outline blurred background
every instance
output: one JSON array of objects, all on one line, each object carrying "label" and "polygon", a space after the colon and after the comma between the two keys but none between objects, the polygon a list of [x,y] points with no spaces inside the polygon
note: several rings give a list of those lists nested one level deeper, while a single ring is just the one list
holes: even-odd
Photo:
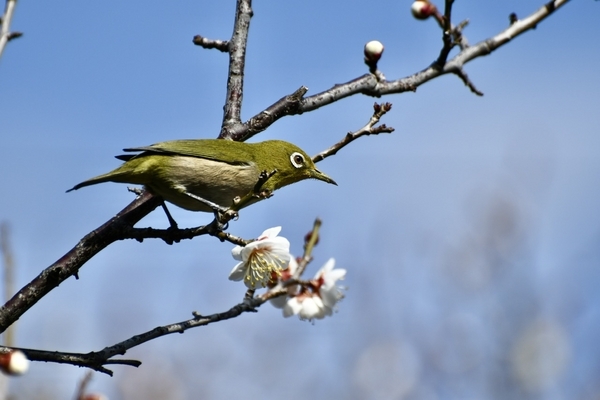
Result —
[{"label": "blurred background", "polygon": [[[302,116],[284,118],[253,140],[276,138],[293,142],[314,155],[368,122],[374,100],[393,102],[393,109],[381,122],[397,129],[393,134],[363,138],[318,165],[338,182],[338,188],[312,180],[287,187],[268,200],[244,210],[228,231],[248,239],[268,228],[279,225],[298,256],[315,217],[323,218],[322,236],[306,275],[311,276],[331,256],[346,271],[346,297],[333,317],[311,323],[281,316],[281,311],[265,304],[257,313],[148,342],[125,355],[143,361],[141,368],[114,366],[114,378],[95,373],[88,389],[118,399],[478,399],[600,399],[600,120],[598,116],[600,55],[597,49],[599,2],[585,0],[569,3],[536,28],[489,55],[466,65],[466,71],[485,97],[476,97],[454,75],[436,79],[409,93],[376,99],[358,95]],[[25,35],[9,44],[0,63],[0,220],[7,224],[19,289],[74,246],[79,239],[125,207],[133,198],[124,185],[104,184],[65,194],[75,183],[117,167],[120,149],[174,139],[217,137],[222,119],[228,56],[192,45],[194,34],[228,40],[232,30],[235,1],[59,1],[18,3],[11,29]],[[39,302],[16,325],[16,346],[71,352],[96,351],[154,327],[190,318],[193,310],[205,315],[226,310],[243,298],[244,285],[226,279],[234,264],[229,245],[208,236],[170,246],[158,240],[119,242],[110,246],[80,269],[79,280],[69,279]],[[247,58],[243,113],[244,120],[305,84],[313,94],[366,73],[362,52],[365,43],[376,38],[386,46],[379,67],[388,79],[398,79],[427,67],[438,56],[442,34],[433,20],[417,21],[410,15],[410,0],[324,2],[308,0],[301,2],[254,2]],[[543,4],[538,0],[488,2],[457,0],[453,11],[454,20],[470,19],[465,36],[474,44],[507,28],[511,11],[524,18]],[[27,375],[9,380],[13,399],[70,399],[86,370],[66,365],[34,363]],[[171,209],[180,226],[196,226],[210,221],[210,215]],[[140,222],[139,226],[168,227],[159,209]]]}]

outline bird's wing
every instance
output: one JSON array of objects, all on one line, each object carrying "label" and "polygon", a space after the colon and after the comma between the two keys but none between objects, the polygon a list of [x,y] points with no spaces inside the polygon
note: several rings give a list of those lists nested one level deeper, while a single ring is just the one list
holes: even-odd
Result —
[{"label": "bird's wing", "polygon": [[147,146],[123,149],[123,151],[130,152],[141,152],[140,154],[132,155],[122,155],[116,156],[116,158],[125,161],[138,157],[154,154],[173,155],[186,156],[207,159],[220,162],[224,162],[234,165],[253,165],[253,159],[252,155],[244,144],[236,142],[227,142],[228,147],[227,152],[229,160],[223,160],[223,147],[224,141],[215,144],[216,140],[211,140],[193,139],[191,140],[179,140],[163,142]]}]

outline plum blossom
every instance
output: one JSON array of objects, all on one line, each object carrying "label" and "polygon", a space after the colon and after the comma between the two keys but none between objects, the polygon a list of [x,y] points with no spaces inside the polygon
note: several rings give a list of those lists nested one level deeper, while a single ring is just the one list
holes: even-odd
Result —
[{"label": "plum blossom", "polygon": [[308,320],[319,319],[332,315],[337,303],[344,297],[343,288],[336,285],[337,281],[343,279],[346,273],[346,269],[334,269],[335,261],[332,257],[325,264],[316,274],[309,284],[302,287],[298,293],[294,294],[289,294],[283,307],[283,314],[285,318],[293,315],[297,315],[302,319]]},{"label": "plum blossom", "polygon": [[334,258],[330,258],[316,274],[314,279],[317,283],[318,292],[323,302],[326,311],[326,315],[331,315],[335,306],[344,296],[342,289],[344,288],[336,286],[336,282],[339,280],[343,280],[346,274],[346,269],[334,269],[335,262]]},{"label": "plum blossom", "polygon": [[276,227],[265,230],[256,241],[252,242],[245,246],[236,246],[232,251],[233,258],[240,261],[233,269],[228,278],[233,281],[238,281],[243,280],[246,286],[251,289],[255,289],[258,286],[265,287],[272,279],[273,274],[279,277],[282,269],[288,266],[291,256],[289,252],[290,244],[287,239],[278,235],[282,227]]},{"label": "plum blossom", "polygon": [[[295,258],[291,255],[290,261],[287,268],[283,269],[281,273],[276,285],[270,290],[278,290],[284,288],[283,282],[295,277],[296,272],[298,268],[298,263]],[[273,298],[269,301],[274,307],[279,308],[284,308],[288,300],[287,296],[281,296]],[[298,291],[298,285],[287,285],[288,296],[293,296]],[[272,280],[275,281],[277,278]]]}]

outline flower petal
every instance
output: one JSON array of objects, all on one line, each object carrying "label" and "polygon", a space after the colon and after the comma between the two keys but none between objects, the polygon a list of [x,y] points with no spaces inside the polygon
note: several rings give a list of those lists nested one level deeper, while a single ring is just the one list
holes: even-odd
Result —
[{"label": "flower petal", "polygon": [[229,280],[235,281],[239,281],[243,279],[245,275],[245,271],[247,267],[245,263],[244,262],[240,262],[233,268],[229,275]]},{"label": "flower petal", "polygon": [[332,288],[335,287],[337,281],[340,280],[344,279],[344,278],[346,274],[346,270],[344,269],[336,269],[323,276],[323,283],[322,288],[323,288],[327,290]]},{"label": "flower petal", "polygon": [[239,261],[241,261],[243,260],[242,256],[242,252],[244,248],[245,247],[239,246],[237,246],[232,249],[232,254],[233,258]]},{"label": "flower petal", "polygon": [[276,226],[278,227],[273,227],[266,230],[259,236],[258,241],[260,241],[269,238],[273,238],[277,236],[281,230],[283,228],[280,226]]},{"label": "flower petal", "polygon": [[289,299],[283,309],[283,314],[286,318],[299,313],[303,306],[299,303],[297,298],[295,297],[294,297]]},{"label": "flower petal", "polygon": [[344,296],[343,292],[336,286],[332,286],[329,290],[323,287],[320,288],[319,293],[320,296],[324,305],[328,307],[333,308]]},{"label": "flower petal", "polygon": [[283,295],[281,296],[270,299],[270,303],[275,307],[281,309],[283,309],[287,303],[288,299],[287,296]]}]

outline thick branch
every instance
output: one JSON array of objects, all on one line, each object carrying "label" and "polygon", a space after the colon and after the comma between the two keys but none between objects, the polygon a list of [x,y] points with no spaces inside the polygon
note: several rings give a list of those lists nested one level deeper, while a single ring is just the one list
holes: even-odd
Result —
[{"label": "thick branch", "polygon": [[47,268],[18,292],[5,304],[0,309],[0,332],[2,332],[38,301],[70,276],[77,276],[79,268],[95,255],[114,241],[123,239],[123,232],[127,231],[141,219],[161,204],[162,199],[147,192],[145,192],[114,217],[101,226],[84,237],[75,247],[53,264]]},{"label": "thick branch", "polygon": [[245,57],[250,20],[253,13],[251,7],[251,0],[238,0],[237,2],[234,29],[228,48],[230,61],[229,66],[226,101],[224,107],[224,116],[222,125],[222,129],[241,123],[241,109],[243,94],[243,83],[245,63]]},{"label": "thick branch", "polygon": [[11,32],[10,27],[16,6],[17,0],[7,0],[4,13],[1,18],[0,23],[0,58],[1,58],[7,43],[11,40],[22,36],[22,33],[18,32]]},{"label": "thick branch", "polygon": [[263,131],[281,117],[289,115],[299,114],[302,100],[309,88],[303,86],[291,94],[283,97],[263,111],[242,124],[238,124],[225,128],[220,134],[219,138],[228,138],[235,141],[244,141],[257,134]]}]

